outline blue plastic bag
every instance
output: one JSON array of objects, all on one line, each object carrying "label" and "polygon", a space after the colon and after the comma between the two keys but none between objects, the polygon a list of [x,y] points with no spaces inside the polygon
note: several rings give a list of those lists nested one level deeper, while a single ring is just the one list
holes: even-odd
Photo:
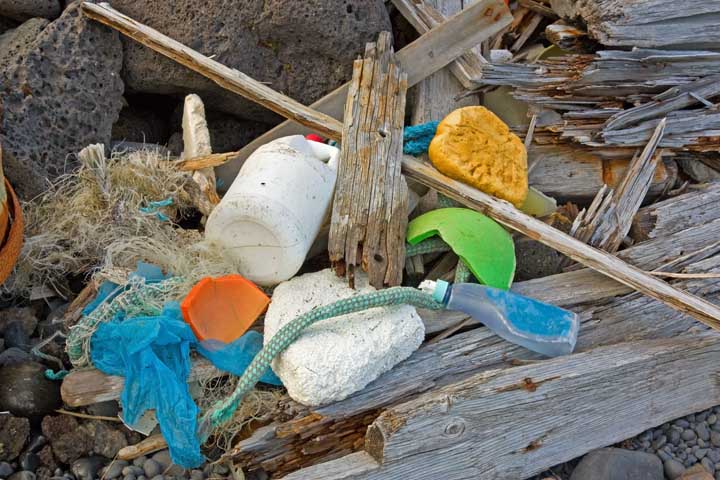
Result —
[{"label": "blue plastic bag", "polygon": [[[232,343],[213,342],[202,345],[195,337],[190,327],[183,319],[179,303],[168,302],[160,316],[127,318],[119,314],[113,321],[99,325],[91,340],[91,361],[97,368],[107,374],[125,376],[125,385],[121,397],[124,419],[130,425],[134,425],[146,410],[154,409],[164,437],[168,444],[173,462],[185,468],[198,467],[204,460],[200,448],[200,442],[196,434],[198,410],[190,395],[187,380],[191,368],[190,351],[194,348],[221,370],[240,376],[262,348],[262,335],[254,331],[250,331]],[[281,385],[280,381],[271,370],[260,379],[265,383]]]}]

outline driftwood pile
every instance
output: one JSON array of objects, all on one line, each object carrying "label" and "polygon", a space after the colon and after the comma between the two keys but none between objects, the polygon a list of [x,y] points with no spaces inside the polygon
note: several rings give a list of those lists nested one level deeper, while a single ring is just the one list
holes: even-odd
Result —
[{"label": "driftwood pile", "polygon": [[[315,410],[289,402],[273,422],[256,429],[226,456],[247,471],[263,469],[274,478],[302,479],[489,478],[526,478],[599,447],[609,445],[680,416],[716,405],[720,389],[715,365],[720,349],[720,310],[714,305],[720,297],[720,208],[720,183],[698,183],[699,176],[717,178],[720,114],[713,102],[719,95],[720,56],[710,50],[720,45],[717,23],[720,1],[707,1],[677,9],[676,2],[601,0],[590,2],[522,0],[513,3],[512,18],[502,0],[481,0],[463,8],[462,0],[392,0],[394,6],[422,36],[394,54],[385,35],[356,64],[354,80],[307,108],[107,7],[85,3],[84,13],[290,119],[239,151],[198,158],[192,169],[217,165],[225,183],[256,147],[280,136],[314,130],[336,139],[357,138],[358,146],[344,142],[329,252],[341,274],[356,265],[374,271],[377,286],[398,284],[404,246],[388,240],[376,246],[378,222],[394,236],[407,219],[398,220],[395,212],[406,204],[404,176],[415,191],[430,190],[419,206],[432,202],[432,189],[482,212],[532,240],[564,255],[552,274],[515,283],[513,291],[577,311],[583,319],[576,354],[549,360],[502,340],[471,319],[455,312],[421,312],[429,340],[410,358],[350,398]],[[575,202],[545,221],[528,217],[507,204],[441,175],[421,159],[401,157],[398,148],[405,108],[405,77],[409,88],[407,110],[414,124],[439,119],[459,106],[479,103],[478,94],[502,85],[529,107],[530,125],[514,126],[529,146],[530,185],[563,201]],[[123,379],[88,370],[71,373],[63,383],[63,399],[73,407],[118,397]],[[375,181],[384,187],[373,196],[351,193],[363,203],[356,211],[344,203],[356,169],[364,169],[363,182]],[[417,270],[429,278],[451,277],[457,257],[425,258]],[[355,121],[381,87],[387,93],[367,125]],[[548,41],[573,52],[536,60]],[[211,375],[212,367],[198,361],[190,378]],[[362,229],[340,228],[337,215],[352,217]],[[508,50],[511,62],[491,62],[499,49]],[[382,75],[367,78],[365,68],[380,68]],[[562,216],[569,235],[553,227]]]}]

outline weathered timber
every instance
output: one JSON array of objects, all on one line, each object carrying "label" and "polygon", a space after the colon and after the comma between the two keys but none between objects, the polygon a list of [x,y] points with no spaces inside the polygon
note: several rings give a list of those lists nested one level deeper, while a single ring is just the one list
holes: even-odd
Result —
[{"label": "weathered timber", "polygon": [[406,176],[426,185],[467,206],[487,215],[506,226],[539,241],[578,262],[589,267],[687,314],[713,328],[720,329],[720,308],[700,298],[679,290],[664,282],[626,263],[614,256],[589,246],[566,234],[534,218],[527,216],[511,205],[443,175],[433,168],[406,155],[403,159],[403,170]]},{"label": "weathered timber", "polygon": [[[251,469],[264,465],[281,464],[283,458],[292,458],[305,465],[297,456],[299,445],[314,436],[342,438],[345,429],[355,433],[367,425],[367,417],[362,413],[375,409],[382,409],[419,394],[489,369],[507,368],[543,357],[505,341],[483,327],[462,333],[433,344],[426,344],[409,358],[359,392],[344,400],[303,414],[288,422],[271,426],[259,434],[239,443],[229,455]],[[616,299],[600,307],[588,307],[577,311],[582,319],[577,350],[582,351],[602,345],[609,345],[631,340],[670,338],[705,329],[686,316],[648,298],[636,294]],[[712,300],[720,300],[720,279],[702,281],[686,279],[679,284],[685,288],[701,292]],[[716,256],[692,265],[691,271],[717,271],[720,267],[720,257]],[[336,428],[336,422],[345,422],[343,428]],[[566,288],[572,290],[577,284],[567,284]]]},{"label": "weathered timber", "polygon": [[[554,198],[559,202],[572,202],[582,205],[589,204],[599,190],[605,184],[612,188],[618,187],[621,180],[625,177],[633,150],[627,149],[623,151],[624,158],[604,158],[597,154],[591,148],[560,144],[540,145],[533,143],[528,150],[528,159],[536,165],[529,174],[529,185]],[[658,165],[652,178],[647,197],[651,201],[672,186],[676,181],[678,169],[673,158],[665,158]]]},{"label": "weathered timber", "polygon": [[634,218],[631,233],[632,238],[638,241],[668,236],[688,228],[688,225],[711,221],[716,218],[715,212],[720,201],[720,182],[714,182],[697,190],[650,205],[641,209]]},{"label": "weathered timber", "polygon": [[677,3],[666,0],[645,0],[637,2],[629,2],[622,0],[598,0],[583,2],[572,0],[551,0],[552,9],[561,16],[570,20],[575,20],[587,26],[588,31],[592,37],[604,45],[613,46],[654,48],[659,47],[672,47],[678,49],[686,46],[716,48],[720,45],[720,31],[716,28],[720,17],[720,1],[686,2],[679,9]]},{"label": "weathered timber", "polygon": [[[415,180],[490,216],[501,223],[549,246],[578,262],[590,267],[686,313],[707,324],[720,328],[720,309],[701,299],[675,289],[666,283],[626,264],[613,256],[592,248],[561,232],[533,218],[523,214],[506,202],[500,201],[468,186],[453,180],[411,157],[404,156],[402,168],[407,177]],[[446,35],[449,50],[458,49],[463,43],[455,41],[467,32],[457,30],[449,33],[448,28],[457,28],[463,24],[458,19],[465,19],[480,8],[483,18],[482,28],[490,24],[489,30],[505,21],[507,9],[499,0],[480,0],[427,34]],[[332,138],[339,138],[341,132],[340,123],[324,114],[320,114],[262,85],[273,94],[260,99],[268,103],[276,103],[275,110],[292,118],[304,112],[312,116],[312,123],[323,122],[323,128],[319,131],[333,131]],[[112,27],[117,19],[117,28],[139,27],[135,22],[109,8],[83,3],[84,8],[95,13],[97,18],[103,18],[107,15],[114,20],[108,22]],[[168,43],[173,46],[172,53],[178,49],[186,55],[199,56],[200,61],[212,61],[183,45],[152,30],[153,39],[160,35],[166,47]],[[441,55],[433,51],[427,61],[441,67],[461,54],[463,50],[446,60],[435,58]],[[133,30],[125,30],[143,39],[149,39]],[[221,74],[222,79],[237,79],[231,69],[229,78]],[[232,83],[217,83],[226,88],[234,88]],[[473,31],[479,28],[476,24],[467,27]],[[163,47],[149,41],[148,46]],[[253,82],[244,82],[246,86],[253,86]],[[183,60],[182,54],[177,60]]]},{"label": "weathered timber", "polygon": [[[503,0],[479,0],[422,36],[414,42],[397,52],[397,60],[408,77],[408,87],[412,86],[445,66],[484,40],[494,35],[510,23],[512,17]],[[309,132],[304,128],[288,120],[260,136],[241,149],[237,158],[219,169],[218,175],[229,186],[246,158],[258,148],[270,141],[284,136]],[[311,105],[312,108],[338,119],[343,117],[349,84],[345,84]]]},{"label": "weathered timber", "polygon": [[[637,49],[632,51],[601,51],[593,55],[566,55],[554,57],[531,64],[491,64],[484,67],[483,76],[476,83],[480,86],[494,85],[514,87],[513,97],[537,107],[545,107],[562,113],[561,119],[553,125],[544,125],[540,133],[558,139],[566,138],[594,147],[622,146],[629,147],[642,147],[649,141],[660,117],[667,117],[666,133],[659,147],[665,148],[686,149],[700,152],[717,150],[719,145],[720,116],[715,109],[697,109],[692,107],[708,103],[707,97],[717,96],[716,78],[720,72],[720,53],[705,51],[664,51]],[[626,104],[638,105],[625,110]]]},{"label": "weathered timber", "polygon": [[659,123],[653,136],[641,154],[635,156],[617,189],[612,191],[607,196],[604,187],[598,194],[588,210],[583,210],[574,221],[570,234],[576,238],[593,246],[611,253],[615,253],[630,230],[633,218],[639,209],[650,187],[659,157],[655,152],[664,132],[665,124],[664,120]]},{"label": "weathered timber", "polygon": [[340,158],[333,205],[328,248],[330,259],[339,275],[347,275],[351,286],[354,286],[354,270],[360,265],[368,274],[370,284],[378,288],[401,285],[405,256],[405,237],[408,215],[408,188],[401,171],[401,166],[407,77],[396,62],[390,32],[382,32],[377,42],[368,44],[364,59],[354,61],[353,76],[347,100]]},{"label": "weathered timber", "polygon": [[[720,334],[708,332],[691,337],[624,343],[521,367],[485,372],[429,393],[384,412],[368,429],[365,449],[381,467],[376,469],[355,467],[356,474],[331,477],[325,475],[310,477],[303,471],[296,472],[295,478],[392,479],[426,479],[527,478],[557,464],[577,457],[593,449],[612,444],[677,417],[714,406],[720,391],[713,359],[720,355]],[[322,465],[313,468],[313,475],[320,475]],[[332,461],[321,472],[332,471]],[[588,436],[588,425],[592,425],[592,435]],[[514,428],[508,429],[509,418]]]},{"label": "weathered timber", "polygon": [[[458,13],[464,8],[462,0],[392,0],[393,4],[413,27],[422,35],[446,21],[448,17]],[[474,46],[446,66],[461,84],[467,89],[473,88],[473,79],[482,76],[482,67],[489,62],[481,54],[479,46]]]},{"label": "weathered timber", "polygon": [[167,448],[167,444],[162,434],[155,434],[157,435],[152,435],[146,438],[134,445],[130,445],[119,450],[117,456],[117,460],[132,460],[141,456]]},{"label": "weathered timber", "polygon": [[158,52],[215,82],[222,87],[258,103],[280,115],[289,118],[328,137],[340,140],[341,123],[333,117],[307,107],[288,97],[280,94],[262,83],[238,71],[213,60],[153,29],[136,21],[112,8],[109,4],[96,4],[83,2],[82,7],[85,15],[117,30],[136,41]]}]

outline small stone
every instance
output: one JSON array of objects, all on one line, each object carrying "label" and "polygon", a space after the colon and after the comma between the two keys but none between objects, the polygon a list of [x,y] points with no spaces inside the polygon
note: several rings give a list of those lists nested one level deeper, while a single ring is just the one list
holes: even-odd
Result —
[{"label": "small stone", "polygon": [[696,422],[696,415],[694,414],[689,414],[691,415],[688,415],[684,418],[691,424],[692,424]]},{"label": "small stone", "polygon": [[148,459],[145,455],[139,457],[134,459],[132,463],[134,466],[141,467],[141,468]]},{"label": "small stone", "polygon": [[124,468],[128,466],[128,462],[124,460],[115,460],[106,468],[103,477],[108,480],[112,480],[121,476]]},{"label": "small stone", "polygon": [[[222,464],[216,464],[213,470],[213,473],[220,475],[228,475],[230,471],[228,467],[226,465]],[[619,449],[616,450],[620,450],[623,452],[628,452],[630,451]],[[653,462],[647,458],[644,459],[648,461],[649,462]],[[594,452],[589,452],[592,453]]]},{"label": "small stone", "polygon": [[650,446],[651,445],[649,440],[644,440],[643,442],[642,440],[641,447],[644,449],[648,449]]},{"label": "small stone", "polygon": [[710,449],[704,448],[698,448],[694,453],[695,457],[699,459],[703,459],[707,454],[709,450]]},{"label": "small stone", "polygon": [[680,433],[679,431],[675,429],[671,429],[668,434],[668,440],[671,444],[676,445],[678,445],[680,441]]},{"label": "small stone", "polygon": [[687,445],[691,447],[697,445],[698,439],[694,439],[696,440],[691,440],[687,441]]},{"label": "small stone", "polygon": [[716,423],[717,421],[717,415],[713,413],[714,414],[709,415],[707,419],[707,423],[710,425],[712,425]]},{"label": "small stone", "polygon": [[60,397],[60,383],[46,379],[44,374],[46,369],[43,365],[35,362],[26,362],[21,364],[11,365],[6,365],[0,368],[0,377],[3,381],[3,385],[0,389],[0,411],[9,411],[15,415],[22,417],[41,419],[43,415],[51,413],[62,405]]},{"label": "small stone", "polygon": [[653,449],[657,450],[663,447],[667,442],[667,437],[664,435],[660,435],[653,443],[652,445]]},{"label": "small stone", "polygon": [[58,476],[62,476],[63,472],[63,470],[59,468],[56,468],[54,471],[54,475]]},{"label": "small stone", "polygon": [[53,416],[47,415],[42,421],[41,425],[43,434],[47,437],[52,447],[53,453],[56,459],[62,463],[69,464],[80,458],[89,454],[93,447],[93,440],[85,429],[81,427],[75,418],[67,415],[61,415]]},{"label": "small stone", "polygon": [[159,463],[152,459],[148,459],[143,465],[143,469],[146,477],[151,479],[158,475],[162,472],[163,468]]},{"label": "small stone", "polygon": [[31,307],[17,307],[0,310],[0,333],[3,333],[11,323],[18,323],[22,326],[23,330],[28,337],[32,336],[38,324],[38,319],[34,311]]},{"label": "small stone", "polygon": [[143,475],[141,475],[137,477],[137,480],[147,480],[147,477]]},{"label": "small stone", "polygon": [[27,471],[20,471],[11,475],[8,480],[36,480],[36,476],[35,473]]},{"label": "small stone", "polygon": [[127,440],[124,434],[113,426],[106,422],[100,421],[92,421],[83,425],[81,428],[85,429],[87,433],[93,440],[93,448],[94,452],[107,458],[114,458],[120,450],[128,445]]},{"label": "small stone", "polygon": [[697,439],[697,446],[701,447],[699,448],[704,448],[708,446],[707,443],[707,442],[702,439]]},{"label": "small stone", "polygon": [[713,446],[718,447],[720,447],[720,432],[718,432],[714,430],[713,429],[710,433],[710,442]]},{"label": "small stone", "polygon": [[[21,418],[10,415],[0,415],[0,461],[11,461],[17,458],[26,442],[30,431],[30,421],[26,418]],[[0,386],[0,390],[4,389]]]},{"label": "small stone", "polygon": [[685,470],[685,466],[681,463],[674,459],[670,459],[664,463],[664,468],[665,476],[670,480],[675,480],[681,477]]},{"label": "small stone", "polygon": [[42,466],[41,466],[36,469],[35,473],[36,477],[37,480],[49,480],[52,476],[52,470],[46,467]]},{"label": "small stone", "polygon": [[661,450],[656,453],[656,454],[663,462],[672,458],[668,453],[663,450]]},{"label": "small stone", "polygon": [[165,480],[165,476],[160,474],[151,478],[151,480]]},{"label": "small stone", "polygon": [[7,478],[14,473],[14,470],[12,466],[8,463],[3,461],[4,462],[0,462],[0,478]]},{"label": "small stone", "polygon": [[119,405],[117,401],[113,400],[108,401],[100,402],[94,404],[87,407],[87,409],[90,414],[98,416],[115,417],[119,414]]},{"label": "small stone", "polygon": [[167,476],[178,476],[183,474],[185,470],[181,467],[177,465],[173,464],[168,450],[163,450],[152,455],[152,459],[161,465],[163,473]]},{"label": "small stone", "polygon": [[720,451],[719,451],[715,449],[709,449],[707,455],[708,458],[714,463],[719,463],[720,461]]},{"label": "small stone", "polygon": [[699,462],[698,461],[698,460],[694,455],[690,454],[684,462],[683,462],[686,467],[689,467],[694,465]]},{"label": "small stone", "polygon": [[[56,460],[51,445],[45,445],[37,454],[43,466],[44,466],[52,470],[58,469],[58,465]],[[59,475],[62,475],[62,469],[61,471]]]},{"label": "small stone", "polygon": [[71,471],[77,480],[94,480],[97,476],[98,471],[103,467],[107,460],[100,456],[90,456],[92,457],[81,458],[72,463],[71,467]]},{"label": "small stone", "polygon": [[131,474],[130,474],[123,476],[123,480],[136,480],[136,476]]},{"label": "small stone", "polygon": [[701,464],[704,468],[706,470],[711,473],[715,473],[715,466],[713,462],[711,462],[708,458],[704,458],[701,460]]},{"label": "small stone", "polygon": [[684,429],[689,428],[690,426],[689,422],[683,419],[679,419],[674,421],[674,425],[675,425]]},{"label": "small stone", "polygon": [[192,470],[190,473],[190,480],[204,480],[205,476],[205,474],[200,470]]},{"label": "small stone", "polygon": [[32,346],[29,335],[25,331],[22,325],[17,320],[9,324],[5,329],[4,334],[3,332],[6,348],[17,348],[24,351],[29,352]]},{"label": "small stone", "polygon": [[34,453],[38,453],[47,443],[47,439],[42,435],[35,435],[30,441],[26,449],[27,450]]},{"label": "small stone", "polygon": [[15,365],[31,361],[33,360],[32,356],[28,353],[18,348],[9,348],[1,353],[0,354],[0,366],[8,366]]},{"label": "small stone", "polygon": [[700,423],[695,426],[695,430],[699,438],[703,440],[703,441],[707,441],[710,439],[710,435],[709,431],[707,427],[704,423]]},{"label": "small stone", "polygon": [[706,411],[695,415],[697,416],[696,417],[696,422],[700,423],[701,422],[705,422],[710,414],[710,411]]},{"label": "small stone", "polygon": [[30,471],[35,472],[41,463],[40,459],[35,453],[29,452],[24,452],[19,458],[19,464],[22,470]]},{"label": "small stone", "polygon": [[687,429],[682,432],[681,437],[681,438],[687,442],[695,440],[697,437],[697,435],[695,431],[690,429]]}]

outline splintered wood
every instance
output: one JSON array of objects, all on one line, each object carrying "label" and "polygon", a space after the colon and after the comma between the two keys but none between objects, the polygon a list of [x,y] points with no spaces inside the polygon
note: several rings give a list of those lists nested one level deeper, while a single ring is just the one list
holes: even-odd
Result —
[{"label": "splintered wood", "polygon": [[338,275],[347,274],[350,285],[354,287],[355,268],[359,265],[368,273],[370,284],[377,288],[400,285],[405,258],[405,238],[408,210],[408,188],[401,171],[405,101],[407,89],[407,77],[401,70],[393,52],[390,33],[382,32],[376,44],[372,43],[367,45],[364,59],[355,60],[345,111],[341,153],[335,192],[329,241],[329,254]]}]

